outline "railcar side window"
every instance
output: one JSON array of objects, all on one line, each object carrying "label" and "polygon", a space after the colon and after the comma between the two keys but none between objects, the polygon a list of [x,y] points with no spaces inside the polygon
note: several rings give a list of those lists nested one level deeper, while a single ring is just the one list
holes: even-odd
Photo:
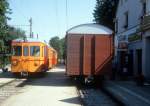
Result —
[{"label": "railcar side window", "polygon": [[45,45],[44,50],[44,57],[47,57],[47,49]]},{"label": "railcar side window", "polygon": [[23,56],[29,56],[29,51],[28,46],[24,46],[23,49]]},{"label": "railcar side window", "polygon": [[30,56],[37,56],[35,57],[40,56],[40,47],[38,46],[31,46],[30,49]]},{"label": "railcar side window", "polygon": [[16,56],[22,56],[22,46],[13,46],[13,55]]}]

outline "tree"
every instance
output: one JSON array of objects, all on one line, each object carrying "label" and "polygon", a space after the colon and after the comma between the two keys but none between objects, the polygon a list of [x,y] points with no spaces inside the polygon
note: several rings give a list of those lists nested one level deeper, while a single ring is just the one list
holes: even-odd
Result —
[{"label": "tree", "polygon": [[[7,0],[0,0],[0,59],[1,63],[0,61],[1,65],[0,63],[1,67],[2,65],[8,63],[9,58],[8,55],[5,54],[8,53],[10,54],[11,52],[11,41],[14,39],[21,37],[25,37],[25,32],[20,29],[16,28],[13,27],[8,25],[7,22],[7,20],[11,20],[10,19],[8,16],[8,14],[11,14],[11,9],[9,8],[9,4]],[[6,60],[8,61],[5,61]]]},{"label": "tree", "polygon": [[61,50],[60,42],[60,38],[56,36],[56,37],[51,38],[49,42],[49,45],[55,49],[58,53],[58,58],[61,58],[61,53],[60,48]]},{"label": "tree", "polygon": [[7,24],[7,20],[11,18],[7,17],[7,13],[8,14],[12,13],[10,11],[12,10],[9,9],[9,5],[7,1],[8,0],[0,0],[0,37],[1,39],[5,37],[7,34],[8,25]]},{"label": "tree", "polygon": [[0,0],[0,49],[4,49],[5,42],[5,38],[7,34],[7,30],[8,26],[7,25],[7,20],[9,19],[6,14],[10,13],[9,5],[7,1],[8,0]]},{"label": "tree", "polygon": [[58,53],[58,58],[60,59],[64,59],[66,50],[65,49],[65,38],[60,39],[58,36],[54,36],[56,37],[51,38],[49,42],[49,45],[55,49]]},{"label": "tree", "polygon": [[66,60],[65,59],[66,55],[66,47],[65,38],[64,38],[60,39],[61,52],[61,55],[62,59]]},{"label": "tree", "polygon": [[7,33],[6,41],[7,40],[13,40],[18,38],[22,38],[26,37],[25,32],[25,31],[19,28],[16,28],[12,26],[9,26]]},{"label": "tree", "polygon": [[[11,43],[10,45],[11,41],[11,40],[22,37],[25,37],[25,32],[22,30],[18,28],[15,28],[12,26],[7,25],[7,20],[10,20],[10,18],[6,15],[11,14],[11,9],[9,8],[9,4],[7,0],[0,0],[0,52],[3,52],[7,50],[4,50],[9,48],[10,50]],[[9,49],[8,53],[10,51]]]},{"label": "tree", "polygon": [[94,21],[99,24],[101,24],[110,28],[114,30],[114,23],[113,21],[115,17],[116,11],[116,10],[118,3],[119,0],[96,0],[96,6],[93,14],[94,18]]}]

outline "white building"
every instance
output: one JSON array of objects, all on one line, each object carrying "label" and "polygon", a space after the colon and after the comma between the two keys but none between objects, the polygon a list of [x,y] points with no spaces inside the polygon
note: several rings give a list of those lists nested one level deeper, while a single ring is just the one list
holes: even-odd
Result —
[{"label": "white building", "polygon": [[118,6],[116,14],[116,18],[115,23],[116,23],[115,36],[115,52],[116,60],[118,64],[118,70],[121,74],[124,70],[128,69],[128,75],[132,75],[136,76],[137,75],[144,75],[145,78],[150,79],[150,0],[120,0]]}]

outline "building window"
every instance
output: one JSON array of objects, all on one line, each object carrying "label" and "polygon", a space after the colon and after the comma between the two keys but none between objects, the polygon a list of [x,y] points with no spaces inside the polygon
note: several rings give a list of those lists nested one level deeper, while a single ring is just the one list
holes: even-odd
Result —
[{"label": "building window", "polygon": [[120,0],[121,5],[124,5],[122,4],[128,1],[126,0]]},{"label": "building window", "polygon": [[121,5],[123,5],[123,0],[120,0]]},{"label": "building window", "polygon": [[118,19],[116,19],[115,24],[115,33],[119,32],[118,31]]},{"label": "building window", "polygon": [[128,12],[125,12],[125,22],[124,27],[125,29],[128,28],[128,23],[129,19],[128,21],[129,17]]},{"label": "building window", "polygon": [[146,13],[146,2],[143,2],[143,15],[147,14]]}]

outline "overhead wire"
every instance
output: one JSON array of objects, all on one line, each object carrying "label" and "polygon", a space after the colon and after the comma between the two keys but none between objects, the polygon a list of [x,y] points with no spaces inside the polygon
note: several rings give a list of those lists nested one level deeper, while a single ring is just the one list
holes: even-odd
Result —
[{"label": "overhead wire", "polygon": [[[16,12],[17,11],[19,15],[20,13],[20,15],[23,19],[27,20],[28,18],[16,5],[16,3],[14,6],[13,2],[15,1],[11,0],[10,1],[11,3],[14,7]],[[17,27],[22,29],[22,27],[29,27],[31,25],[27,24],[25,25],[17,24],[19,25],[14,25],[12,24],[11,26]],[[29,30],[28,32],[26,28],[26,31],[28,34]],[[21,4],[20,2],[19,4]],[[23,30],[25,30],[24,28]]]},{"label": "overhead wire", "polygon": [[56,27],[57,31],[57,36],[59,36],[60,32],[60,27],[59,20],[58,7],[58,0],[55,0],[55,11],[56,15],[55,13],[56,17],[56,25],[57,29]]},{"label": "overhead wire", "polygon": [[65,8],[66,12],[66,32],[68,29],[68,0],[66,0],[66,10]]}]

